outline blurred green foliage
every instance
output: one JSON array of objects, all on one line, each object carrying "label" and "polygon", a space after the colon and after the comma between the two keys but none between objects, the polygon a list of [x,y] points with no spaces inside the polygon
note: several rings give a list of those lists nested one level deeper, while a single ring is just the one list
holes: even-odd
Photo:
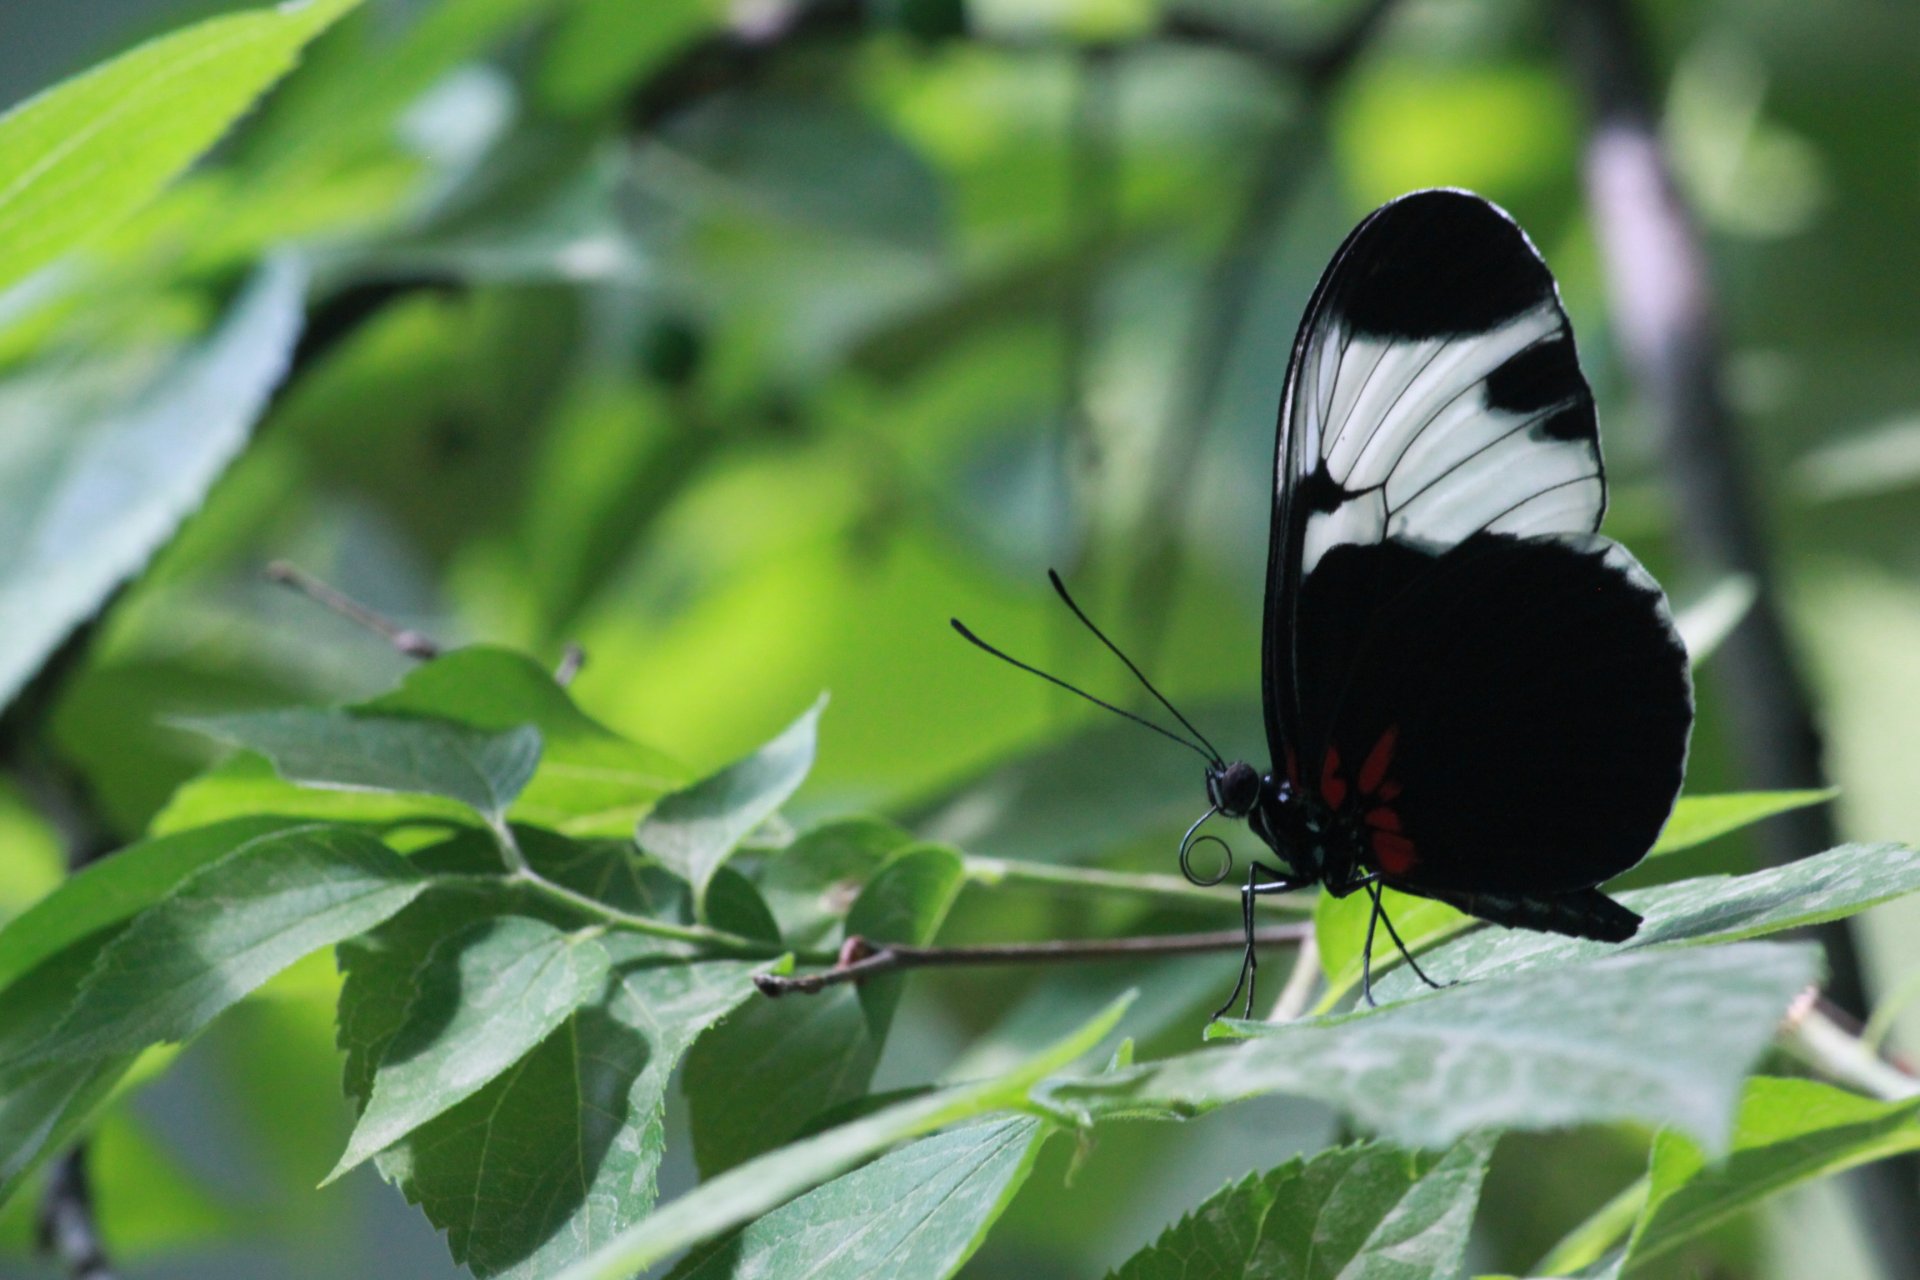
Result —
[{"label": "blurred green foliage", "polygon": [[[157,96],[101,90],[156,135],[76,163],[75,181],[111,180],[83,210],[22,208],[0,144],[1,663],[24,680],[82,623],[35,731],[79,776],[119,842],[295,802],[261,764],[215,760],[178,720],[380,694],[413,665],[378,639],[263,580],[267,562],[285,557],[443,645],[485,641],[554,661],[578,642],[587,665],[541,727],[547,761],[660,775],[637,804],[752,752],[831,689],[809,780],[784,811],[790,823],[866,810],[978,856],[1162,873],[1202,793],[1190,761],[968,651],[945,628],[952,615],[1093,689],[1120,689],[1114,667],[1054,604],[1039,575],[1051,565],[1231,754],[1258,755],[1257,634],[1274,404],[1295,321],[1327,253],[1379,199],[1432,182],[1474,187],[1516,213],[1558,274],[1601,407],[1615,498],[1609,523],[1687,604],[1715,589],[1668,544],[1674,493],[1614,350],[1578,178],[1584,119],[1546,4],[1406,0],[1336,76],[1312,77],[1247,49],[1316,49],[1356,8],[1333,0],[1211,0],[1182,8],[1245,33],[1245,40],[1161,39],[1172,0],[889,0],[864,18],[774,39],[783,5],[752,20],[713,0],[366,0],[227,19],[267,33],[269,56]],[[1920,831],[1913,723],[1920,715],[1919,332],[1919,17],[1897,5],[1643,2],[1666,141],[1711,244],[1731,376],[1797,639],[1817,685],[1846,834],[1889,841]],[[189,1051],[184,1067],[107,1111],[96,1154],[103,1226],[136,1275],[447,1275],[444,1246],[368,1174],[312,1194],[351,1129],[331,1045],[338,976],[312,959],[282,973]],[[1123,1126],[977,1156],[1016,1199],[965,1275],[1084,1276],[1118,1264],[1227,1182],[1329,1145],[1334,1121],[1311,1105],[1258,1102],[1179,1126]],[[1124,1024],[1142,1058],[1189,1049],[1232,964],[1200,956],[1129,971],[1001,970],[923,975],[877,1026],[850,994],[793,1034],[838,1044],[845,1096],[1003,1071],[1141,986]],[[1645,1135],[1613,1129],[1502,1144],[1469,1255],[1475,1268],[1520,1270],[1641,1172]],[[918,918],[954,944],[1231,925],[1235,904],[970,890]],[[17,0],[0,64],[17,98],[216,5],[157,5],[78,48],[72,6]],[[24,910],[57,882],[59,835],[12,789],[0,794],[0,917]],[[662,1198],[801,1131],[685,1137],[716,1097],[695,1086],[668,1113]],[[1794,1275],[1774,1233],[1733,1215],[1637,1274]],[[498,665],[401,709],[506,730],[462,698],[539,673],[525,659],[466,651],[442,661]],[[1920,966],[1912,901],[1879,910],[1866,931],[1879,974]],[[1705,696],[1688,789],[1734,790],[1719,705]],[[1750,869],[1751,849],[1736,835],[1664,858],[1658,878]],[[1775,1208],[1842,1258],[1858,1230],[1829,1200]],[[789,932],[812,883],[800,862],[788,898],[751,848],[742,857]],[[541,773],[520,803],[578,814],[588,784]],[[295,70],[192,169],[162,189],[316,35]],[[695,1067],[750,1020],[799,1017],[773,1004],[743,1015],[691,1053]],[[24,1250],[30,1197],[15,1197],[0,1226]],[[775,1218],[734,1248],[780,1257]],[[306,794],[327,815],[389,799]],[[871,866],[907,839],[873,822]],[[1664,1136],[1653,1180],[1694,1153]],[[569,833],[617,835],[638,815],[626,811]],[[1920,1025],[1895,1018],[1894,1043],[1920,1049]],[[54,32],[69,52],[22,61]]]}]

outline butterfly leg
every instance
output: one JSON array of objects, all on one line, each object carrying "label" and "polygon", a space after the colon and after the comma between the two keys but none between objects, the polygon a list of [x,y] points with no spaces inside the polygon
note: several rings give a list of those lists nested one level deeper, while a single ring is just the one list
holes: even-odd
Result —
[{"label": "butterfly leg", "polygon": [[[1431,989],[1439,990],[1456,984],[1455,982],[1439,983],[1424,972],[1398,934],[1384,908],[1379,884],[1370,884],[1368,890],[1373,899],[1373,912],[1369,922],[1368,947],[1368,959],[1370,956],[1373,920],[1377,919],[1385,924],[1388,934],[1405,961],[1420,980]],[[1368,991],[1368,1003],[1373,1004]]]},{"label": "butterfly leg", "polygon": [[[1250,862],[1247,882],[1242,891],[1244,940],[1243,961],[1235,987],[1225,1003],[1213,1013],[1209,1021],[1218,1020],[1230,1010],[1245,989],[1246,999],[1243,1017],[1252,1018],[1258,961],[1254,925],[1254,901],[1257,896],[1290,892],[1300,889],[1301,884],[1272,869]],[[1274,878],[1264,881],[1259,878],[1262,873]]]}]

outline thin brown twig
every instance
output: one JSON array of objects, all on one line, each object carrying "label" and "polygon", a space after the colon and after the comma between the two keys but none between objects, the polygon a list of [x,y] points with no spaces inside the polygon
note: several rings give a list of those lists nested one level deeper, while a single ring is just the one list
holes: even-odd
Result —
[{"label": "thin brown twig", "polygon": [[266,567],[265,574],[269,580],[291,588],[340,616],[384,638],[399,652],[413,658],[424,660],[435,658],[442,652],[441,646],[422,632],[402,626],[364,605],[312,574],[286,561],[273,561]]},{"label": "thin brown twig", "polygon": [[[802,976],[759,975],[754,983],[769,998],[790,994],[815,994],[827,988],[906,969],[1054,963],[1237,950],[1246,944],[1243,929],[1190,933],[1146,935],[1098,940],[1065,940],[966,947],[919,947],[900,944],[872,944],[859,937],[849,938],[835,967]],[[1312,923],[1305,921],[1256,929],[1254,939],[1256,946],[1298,945],[1312,936]]]}]

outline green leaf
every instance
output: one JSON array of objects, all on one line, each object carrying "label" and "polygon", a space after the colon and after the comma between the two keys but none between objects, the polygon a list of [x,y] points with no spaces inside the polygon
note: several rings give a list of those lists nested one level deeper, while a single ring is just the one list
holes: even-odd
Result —
[{"label": "green leaf", "polygon": [[[610,934],[600,940],[612,963],[604,997],[585,1004],[535,1048],[490,1083],[376,1157],[377,1166],[444,1231],[454,1258],[482,1276],[545,1277],[643,1218],[655,1199],[655,1176],[664,1151],[664,1105],[669,1080],[681,1056],[700,1033],[754,993],[751,975],[767,967],[763,962],[695,960],[689,948],[629,934]],[[381,929],[340,949],[346,979],[340,1003],[340,1043],[347,1052],[347,1093],[364,1105],[374,1068],[411,1005],[414,974],[439,939],[495,912],[518,909],[514,894],[470,894],[429,894]],[[528,855],[546,875],[562,874],[537,844],[528,844]]]},{"label": "green leaf", "polygon": [[[1637,935],[1624,944],[1606,944],[1520,930],[1482,929],[1469,934],[1423,958],[1423,967],[1437,980],[1469,981],[1481,977],[1572,963],[1618,952],[1739,940],[1839,919],[1920,889],[1920,853],[1904,845],[1847,845],[1782,866],[1737,877],[1701,877],[1619,895],[1619,900],[1645,917]],[[1397,969],[1376,982],[1375,993],[1382,1002],[1408,995],[1420,984]]]},{"label": "green leaf", "polygon": [[287,781],[328,789],[431,795],[455,801],[495,824],[503,822],[507,810],[535,772],[542,746],[540,732],[530,724],[493,734],[439,719],[376,715],[337,709],[290,709],[181,720],[181,726],[266,756]]},{"label": "green leaf", "polygon": [[1326,1151],[1228,1186],[1113,1272],[1113,1280],[1239,1280],[1252,1274],[1279,1280],[1338,1277],[1342,1280],[1398,1280],[1455,1275],[1462,1261],[1494,1137],[1478,1134],[1443,1154],[1401,1150],[1381,1144],[1364,1144]]},{"label": "green leaf", "polygon": [[165,899],[142,912],[103,949],[60,1024],[29,1052],[32,1060],[101,1058],[136,1051],[154,1043],[183,1041],[241,998],[304,955],[372,928],[412,901],[427,884],[404,859],[370,836],[339,828],[303,828],[259,838],[191,875]]},{"label": "green leaf", "polygon": [[1750,1082],[1739,1112],[1730,1153],[1712,1164],[1700,1147],[1678,1132],[1666,1131],[1656,1137],[1651,1160],[1647,1201],[1630,1238],[1623,1271],[1632,1271],[1781,1190],[1870,1161],[1920,1149],[1920,1098],[1889,1102],[1868,1099],[1811,1080],[1760,1078]]},{"label": "green leaf", "polygon": [[[1821,790],[1715,794],[1681,797],[1649,857],[1687,849],[1778,814],[1830,800],[1837,792]],[[1316,940],[1329,985],[1319,1009],[1330,1009],[1359,984],[1362,974],[1361,952],[1372,904],[1363,893],[1340,899],[1322,893],[1315,907]],[[1435,900],[1385,890],[1384,907],[1403,941],[1415,951],[1480,925],[1476,919]],[[1399,951],[1381,929],[1374,943],[1374,968],[1377,976],[1400,962]],[[1389,981],[1375,991],[1402,989]]]},{"label": "green leaf", "polygon": [[706,890],[715,870],[725,863],[744,838],[773,815],[797,789],[812,766],[816,744],[818,718],[825,705],[824,696],[789,727],[757,752],[690,786],[665,797],[639,825],[636,836],[639,846],[688,881],[694,888],[696,905],[703,918]]},{"label": "green leaf", "polygon": [[44,960],[88,935],[124,920],[159,901],[195,871],[257,838],[287,828],[287,821],[275,818],[246,818],[139,842],[93,862],[67,879],[55,891],[0,929],[0,988],[4,988]]},{"label": "green leaf", "polygon": [[105,943],[121,930],[113,926],[76,940],[38,962],[34,967],[0,991],[0,1202],[8,1198],[45,1158],[59,1150],[77,1134],[131,1067],[136,1055],[118,1054],[83,1061],[27,1062],[28,1051],[57,1027]]},{"label": "green leaf", "polygon": [[[0,567],[0,705],[10,700],[78,623],[93,615],[112,591],[141,568],[196,507],[246,442],[255,421],[283,376],[303,318],[305,272],[284,259],[264,268],[235,305],[218,331],[144,382],[103,404],[87,368],[66,376],[19,379],[0,389],[0,419],[9,422],[5,460],[0,462],[0,542],[9,549]],[[9,167],[0,141],[0,263],[8,252],[4,193]]]},{"label": "green leaf", "polygon": [[1047,1091],[1052,1100],[1102,1113],[1179,1113],[1273,1092],[1312,1097],[1341,1108],[1370,1131],[1413,1146],[1443,1146],[1478,1128],[1544,1129],[1620,1120],[1681,1126],[1715,1148],[1725,1143],[1743,1076],[1768,1042],[1789,1001],[1815,976],[1817,954],[1811,947],[1749,943],[1665,952],[1629,953],[1461,986],[1368,1013],[1289,1024],[1234,1023],[1250,1040],[1236,1048],[1189,1053],[1105,1078],[1060,1082]]},{"label": "green leaf", "polygon": [[970,1256],[1028,1175],[1046,1132],[1037,1118],[1010,1117],[968,1126],[920,1140],[818,1188],[765,1215],[733,1235],[696,1251],[671,1273],[670,1280],[730,1280],[737,1277],[778,1276],[795,1280],[862,1280],[875,1276],[906,1276],[936,1280],[950,1275]]},{"label": "green leaf", "polygon": [[757,883],[762,896],[773,913],[786,940],[794,947],[830,949],[838,945],[848,911],[862,888],[887,860],[914,842],[909,834],[892,824],[875,818],[857,818],[826,823],[802,834],[763,868]]},{"label": "green leaf", "polygon": [[533,919],[508,917],[482,922],[442,941],[413,977],[415,996],[401,1025],[386,1045],[366,1103],[341,1159],[325,1181],[331,1181],[475,1093],[521,1059],[585,1003],[600,998],[610,969],[608,955],[598,942]]},{"label": "green leaf", "polygon": [[447,653],[412,670],[396,689],[357,708],[366,712],[438,717],[494,734],[530,724],[539,731],[543,745],[538,769],[511,809],[513,819],[572,835],[629,838],[636,822],[660,797],[685,782],[685,769],[664,754],[620,736],[581,711],[547,671],[524,653],[477,645]]},{"label": "green leaf", "polygon": [[1838,789],[1753,792],[1686,796],[1680,798],[1649,855],[1654,856],[1688,849],[1779,814],[1827,802],[1838,796]]},{"label": "green leaf", "polygon": [[33,98],[0,117],[0,289],[4,289],[58,256],[128,217],[212,145],[259,96],[292,67],[301,48],[359,1],[314,0],[215,18],[149,42]]},{"label": "green leaf", "polygon": [[[699,1042],[690,1057],[684,1090],[692,1113],[695,1152],[701,1171],[711,1175],[779,1145],[804,1131],[813,1118],[865,1093],[897,1005],[904,975],[889,975],[854,988],[842,985],[812,996],[755,1000]],[[943,846],[918,845],[896,856],[864,889],[848,914],[848,930],[874,940],[926,945],[935,937],[964,877],[959,856]]]},{"label": "green leaf", "polygon": [[794,1196],[899,1143],[976,1117],[1022,1105],[1028,1089],[1046,1076],[1093,1050],[1112,1029],[1127,1006],[1124,997],[1078,1030],[1005,1075],[984,1082],[938,1091],[891,1107],[775,1151],[701,1184],[557,1275],[553,1280],[624,1280],[690,1246],[764,1214]]},{"label": "green leaf", "polygon": [[[1314,905],[1315,938],[1327,984],[1318,1011],[1330,1010],[1361,983],[1367,930],[1373,904],[1367,893],[1354,893],[1340,899],[1322,891]],[[1383,889],[1382,906],[1406,946],[1415,951],[1451,935],[1473,928],[1481,922],[1440,901]],[[1400,953],[1383,929],[1378,929],[1373,942],[1372,962],[1377,988],[1380,976],[1401,961]]]}]

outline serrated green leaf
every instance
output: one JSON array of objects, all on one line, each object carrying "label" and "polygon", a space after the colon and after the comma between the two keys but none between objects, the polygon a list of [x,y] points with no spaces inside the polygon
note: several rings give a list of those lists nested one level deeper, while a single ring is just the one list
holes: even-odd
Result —
[{"label": "serrated green leaf", "polygon": [[[690,1056],[685,1089],[692,1113],[695,1153],[703,1173],[717,1173],[803,1133],[811,1119],[864,1093],[885,1041],[904,975],[889,975],[854,989],[841,985],[811,996],[755,1000],[701,1040]],[[849,931],[872,939],[922,945],[931,942],[956,896],[964,874],[957,854],[941,846],[919,845],[899,854],[865,887],[849,913]]]},{"label": "serrated green leaf", "polygon": [[[751,979],[764,962],[695,960],[689,947],[617,932],[600,939],[613,967],[605,998],[576,1010],[560,1028],[493,1081],[375,1158],[379,1168],[446,1233],[454,1258],[480,1275],[535,1280],[576,1259],[642,1218],[653,1203],[655,1175],[664,1151],[664,1107],[669,1078],[689,1045],[708,1026],[754,994]],[[427,895],[382,929],[341,949],[346,978],[340,1005],[340,1043],[347,1052],[347,1090],[358,1103],[367,1099],[373,1068],[411,1005],[413,974],[438,939],[499,911],[518,909],[515,894],[483,896],[471,893]],[[550,851],[530,842],[527,855],[548,876],[564,874]]]},{"label": "serrated green leaf", "polygon": [[602,996],[609,969],[608,954],[596,940],[566,933],[542,921],[512,916],[479,923],[440,942],[413,977],[415,996],[402,1023],[386,1043],[369,1096],[342,1157],[325,1181],[329,1182],[479,1091],[539,1044],[582,1005]]},{"label": "serrated green leaf", "polygon": [[1403,1150],[1380,1144],[1362,1144],[1292,1161],[1264,1175],[1252,1175],[1218,1193],[1114,1272],[1112,1280],[1239,1280],[1255,1274],[1267,1280],[1413,1280],[1454,1275],[1461,1264],[1494,1138],[1477,1134],[1443,1154]]},{"label": "serrated green leaf", "polygon": [[[270,394],[283,377],[303,319],[306,272],[289,259],[264,267],[212,337],[183,353],[150,380],[103,404],[88,384],[88,369],[62,379],[19,379],[0,390],[0,419],[9,422],[6,453],[0,463],[0,545],[8,548],[0,567],[0,705],[10,700],[77,624],[97,611],[110,592],[141,568],[193,510],[243,447]],[[8,259],[6,200],[9,166],[0,140],[0,264]]]},{"label": "serrated green leaf", "polygon": [[151,41],[31,99],[0,117],[0,290],[124,219],[215,143],[258,96],[291,69],[302,47],[354,6],[359,0],[314,0],[214,18]]},{"label": "serrated green leaf", "polygon": [[371,836],[340,828],[302,828],[257,839],[195,872],[162,901],[140,913],[102,951],[61,1022],[26,1055],[35,1061],[101,1058],[137,1051],[155,1043],[183,1041],[249,992],[303,956],[374,927],[410,903],[427,884],[407,862]]},{"label": "serrated green leaf", "polygon": [[824,696],[790,726],[755,753],[690,786],[663,798],[637,828],[636,839],[639,846],[693,886],[696,906],[704,918],[704,902],[708,883],[746,836],[772,816],[798,788],[813,764],[819,716],[825,705]]},{"label": "serrated green leaf", "polygon": [[287,828],[286,820],[268,817],[240,819],[135,843],[74,873],[53,892],[0,929],[0,989],[57,952],[88,935],[125,920],[160,900],[190,874],[254,839]]},{"label": "serrated green leaf", "polygon": [[1828,802],[1838,795],[1837,789],[1753,792],[1684,796],[1680,798],[1649,855],[1654,856],[1685,850],[1780,814]]},{"label": "serrated green leaf", "polygon": [[396,689],[356,708],[364,712],[438,717],[494,734],[530,724],[540,732],[543,746],[538,769],[511,809],[513,819],[575,836],[630,837],[636,823],[663,795],[686,782],[684,767],[661,753],[622,737],[582,712],[546,670],[523,653],[489,646],[473,646],[449,652],[412,670]]},{"label": "serrated green leaf", "polygon": [[920,1140],[822,1186],[773,1211],[734,1234],[696,1251],[671,1273],[670,1280],[743,1280],[747,1277],[774,1276],[796,1280],[859,1280],[880,1275],[944,1280],[967,1259],[1026,1178],[1046,1132],[1040,1120],[1014,1116],[972,1125]]},{"label": "serrated green leaf", "polygon": [[1811,1080],[1760,1078],[1750,1082],[1740,1108],[1731,1151],[1720,1161],[1709,1163],[1706,1152],[1682,1134],[1667,1130],[1656,1137],[1650,1163],[1649,1194],[1631,1237],[1621,1273],[1631,1272],[1774,1193],[1860,1164],[1920,1148],[1920,1098],[1886,1102],[1866,1098]]},{"label": "serrated green leaf", "polygon": [[[1752,938],[1840,918],[1920,890],[1920,853],[1904,845],[1847,845],[1782,866],[1736,877],[1708,876],[1620,894],[1619,900],[1645,917],[1637,935],[1624,944],[1605,944],[1522,930],[1480,929],[1437,950],[1421,964],[1438,981],[1459,981],[1581,961],[1626,950],[1688,946]],[[1396,969],[1375,982],[1376,997],[1383,1001],[1407,996],[1419,983]]]},{"label": "serrated green leaf", "polygon": [[500,822],[537,767],[542,747],[540,732],[530,724],[493,734],[441,719],[377,715],[338,709],[297,708],[182,720],[181,725],[229,744],[258,752],[288,781],[319,788],[427,795],[452,800],[492,822]]},{"label": "serrated green leaf", "polygon": [[[1682,851],[1776,815],[1830,800],[1836,793],[1830,790],[1712,794],[1681,797],[1649,856]],[[1328,989],[1320,1008],[1330,1009],[1359,984],[1362,974],[1362,949],[1372,902],[1363,894],[1353,894],[1340,900],[1323,893],[1315,906],[1315,934],[1323,968],[1328,977]],[[1477,926],[1481,922],[1443,903],[1386,889],[1383,895],[1385,909],[1404,943],[1417,951]],[[1381,929],[1373,945],[1376,976],[1400,963],[1399,951]],[[1383,989],[1399,990],[1389,982]]]},{"label": "serrated green leaf", "polygon": [[896,1144],[978,1116],[1018,1106],[1038,1081],[1093,1050],[1112,1030],[1128,1004],[1125,997],[1067,1037],[1000,1078],[920,1096],[775,1151],[710,1180],[661,1209],[556,1276],[553,1280],[624,1280],[690,1246],[759,1216],[806,1190]]},{"label": "serrated green leaf", "polygon": [[1367,1013],[1290,1024],[1234,1023],[1251,1040],[1236,1047],[1185,1054],[1108,1078],[1061,1082],[1047,1091],[1056,1101],[1108,1113],[1181,1113],[1273,1092],[1312,1097],[1343,1109],[1368,1130],[1411,1145],[1442,1146],[1480,1128],[1544,1129],[1618,1121],[1677,1125],[1716,1149],[1726,1141],[1742,1079],[1766,1044],[1790,1001],[1815,976],[1818,954],[1810,947],[1744,942],[1721,947],[1629,953],[1463,985]]}]

